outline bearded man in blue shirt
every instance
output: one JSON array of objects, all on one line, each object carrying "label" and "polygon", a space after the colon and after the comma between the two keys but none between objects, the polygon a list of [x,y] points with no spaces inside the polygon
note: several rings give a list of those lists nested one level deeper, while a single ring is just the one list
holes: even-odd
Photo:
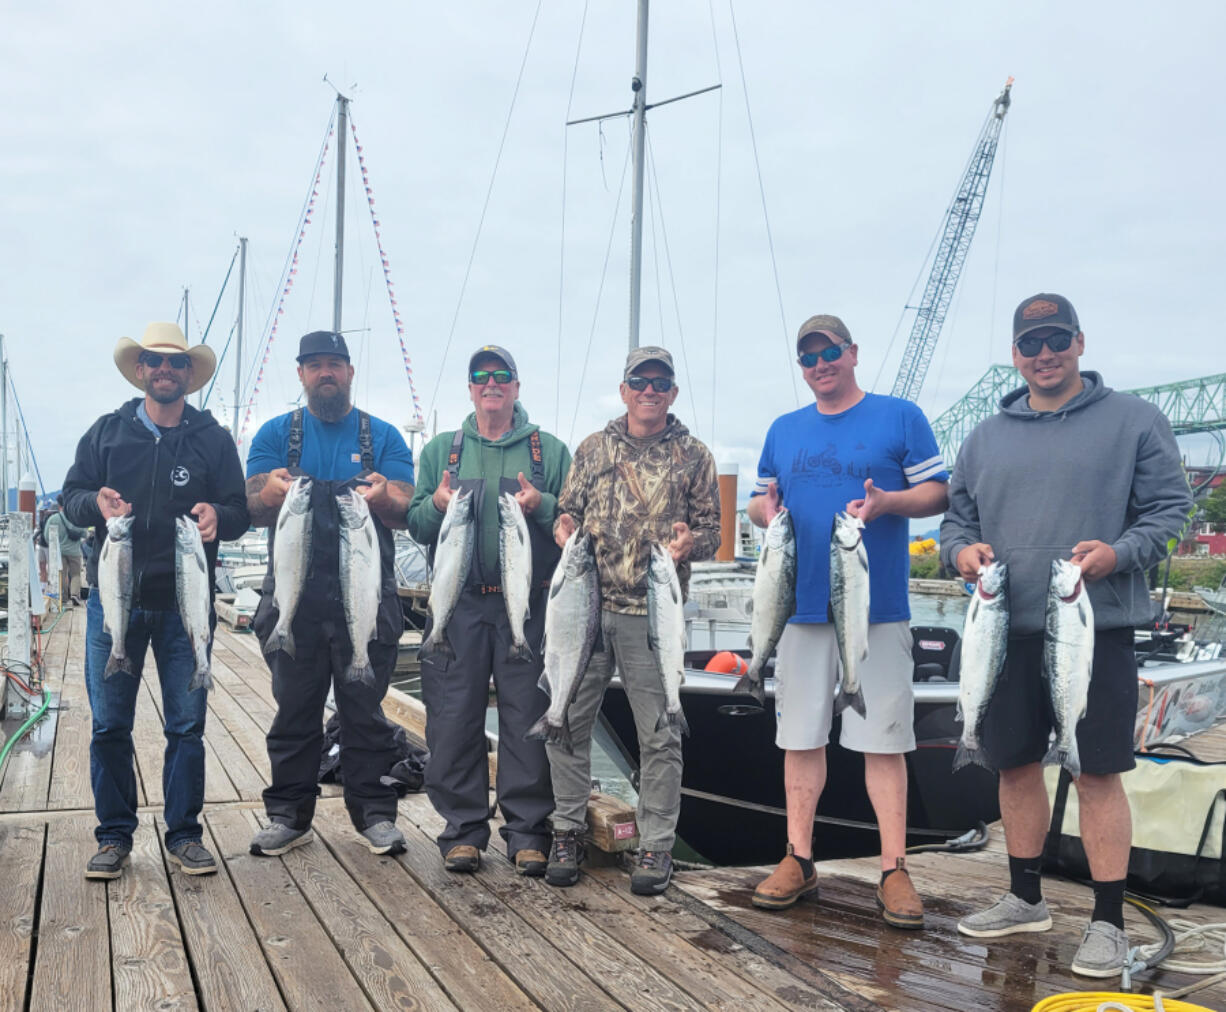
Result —
[{"label": "bearded man in blue shirt", "polygon": [[[405,528],[405,515],[413,493],[413,459],[400,431],[350,404],[350,393],[354,372],[342,334],[316,330],[300,339],[298,372],[308,405],[265,422],[253,439],[247,463],[247,497],[253,525],[275,529],[279,512],[297,476],[311,477],[312,532],[309,564],[290,629],[294,644],[292,654],[282,647],[268,652],[269,639],[277,623],[273,557],[277,549],[270,532],[270,560],[253,626],[265,649],[278,709],[266,738],[273,778],[263,794],[269,825],[254,836],[251,853],[273,857],[310,841],[323,737],[323,711],[329,688],[333,689],[341,731],[341,765],[345,802],[352,823],[374,854],[401,853],[406,843],[395,825],[397,793],[379,779],[396,763],[394,729],[380,710],[395,662],[403,619],[395,578],[393,529]],[[353,488],[365,498],[378,536],[382,586],[375,637],[368,646],[373,682],[344,676],[356,644],[351,643],[342,600],[337,495]]]}]

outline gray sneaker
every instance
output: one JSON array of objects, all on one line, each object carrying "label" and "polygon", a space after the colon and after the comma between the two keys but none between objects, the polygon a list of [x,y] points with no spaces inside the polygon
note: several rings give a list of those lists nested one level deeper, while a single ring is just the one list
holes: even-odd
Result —
[{"label": "gray sneaker", "polygon": [[958,931],[965,935],[982,938],[997,937],[1024,932],[1042,932],[1051,928],[1052,922],[1046,903],[1041,899],[1038,904],[1030,904],[1011,893],[1006,893],[998,902],[986,909],[964,917],[957,924]]},{"label": "gray sneaker", "polygon": [[276,822],[272,822],[253,837],[249,850],[251,854],[259,856],[279,856],[296,847],[312,842],[313,832],[310,827],[301,830]]},{"label": "gray sneaker", "polygon": [[86,879],[112,880],[121,877],[124,867],[127,863],[131,849],[130,845],[108,843],[100,845],[96,854],[89,860],[85,874]]},{"label": "gray sneaker", "polygon": [[191,875],[205,875],[217,873],[217,864],[212,854],[204,847],[200,841],[189,841],[180,844],[169,850],[168,855],[169,860],[179,866],[184,874]]},{"label": "gray sneaker", "polygon": [[392,822],[384,820],[366,828],[361,834],[371,852],[378,855],[387,854],[400,854],[406,850],[406,843],[405,838]]},{"label": "gray sneaker", "polygon": [[662,893],[668,888],[673,870],[671,856],[668,851],[652,851],[642,850],[631,876],[631,892],[637,895],[656,895]]},{"label": "gray sneaker", "polygon": [[1084,933],[1083,938],[1071,965],[1072,972],[1079,975],[1098,978],[1108,978],[1120,975],[1127,957],[1128,945],[1126,933],[1109,922],[1099,920],[1091,922]]}]

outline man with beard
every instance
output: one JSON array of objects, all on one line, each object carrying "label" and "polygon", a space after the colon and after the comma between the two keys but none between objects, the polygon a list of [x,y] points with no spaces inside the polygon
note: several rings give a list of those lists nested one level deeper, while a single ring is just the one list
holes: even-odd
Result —
[{"label": "man with beard", "polygon": [[[341,764],[345,801],[352,822],[373,854],[400,853],[406,841],[395,825],[397,793],[379,781],[397,761],[392,727],[380,711],[395,662],[403,621],[394,572],[393,528],[402,528],[413,491],[413,462],[402,435],[391,425],[351,406],[350,393],[354,372],[343,335],[317,330],[300,339],[298,374],[308,405],[265,422],[253,439],[247,465],[247,501],[254,527],[269,527],[270,560],[253,626],[265,649],[278,709],[266,738],[273,780],[263,794],[269,825],[254,836],[250,849],[255,855],[276,856],[310,841],[323,736],[323,709],[331,686],[340,722]],[[352,489],[364,497],[378,534],[383,583],[375,639],[367,646],[374,683],[345,677],[356,645],[351,642],[342,601],[337,497]],[[311,542],[302,589],[290,627],[293,644],[269,650],[269,638],[280,617],[274,602],[274,533],[280,509],[297,477],[310,477]]]},{"label": "man with beard", "polygon": [[[447,871],[476,873],[491,833],[485,720],[491,677],[496,688],[499,730],[496,800],[505,818],[500,830],[519,875],[543,876],[551,837],[547,821],[554,805],[544,744],[524,737],[548,707],[548,698],[539,690],[547,590],[560,553],[551,536],[558,496],[570,464],[569,453],[561,441],[532,424],[518,398],[520,385],[515,360],[505,348],[486,344],[471,356],[467,370],[468,392],[475,409],[457,431],[440,433],[421,451],[421,477],[408,516],[410,534],[422,544],[437,544],[449,502],[461,489],[471,495],[477,542],[461,594],[444,632],[456,656],[422,652],[422,694],[427,712],[427,744],[432,754],[424,782],[431,802],[447,823],[437,841]],[[522,631],[527,650],[514,648],[500,553],[500,498],[510,493],[525,517],[531,554],[531,588]]]},{"label": "man with beard", "polygon": [[[216,563],[218,539],[235,539],[249,528],[240,463],[233,441],[208,412],[186,405],[185,396],[205,386],[215,370],[214,352],[202,345],[188,349],[185,337],[174,323],[150,323],[140,344],[126,337],[119,341],[113,357],[123,377],[146,393],[99,419],[81,439],[63,487],[64,518],[80,527],[96,526],[104,537],[109,519],[132,516],[132,599],[124,643],[127,663],[107,672],[112,643],[99,593],[90,593],[87,610],[85,673],[92,714],[91,781],[98,824],[95,834],[100,849],[87,865],[87,879],[117,879],[127,862],[138,821],[132,735],[137,697],[147,648],[152,647],[157,667],[167,743],[164,777],[165,841],[169,859],[190,876],[216,873],[216,861],[203,845],[199,817],[204,801],[206,688],[188,689],[195,669],[193,650],[177,609],[175,554],[176,518],[191,515],[197,522],[211,572]],[[89,585],[98,587],[98,553],[92,553],[88,565]]]}]

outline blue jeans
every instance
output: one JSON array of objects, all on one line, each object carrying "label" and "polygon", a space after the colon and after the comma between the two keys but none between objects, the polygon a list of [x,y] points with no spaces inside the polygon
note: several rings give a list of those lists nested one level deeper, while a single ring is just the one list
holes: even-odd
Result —
[{"label": "blue jeans", "polygon": [[132,730],[141,675],[148,647],[152,647],[162,691],[162,707],[166,745],[163,777],[165,840],[168,848],[203,838],[198,817],[204,801],[205,756],[203,738],[207,708],[207,690],[186,691],[195,667],[192,648],[177,611],[132,610],[126,637],[126,652],[134,673],[116,672],[104,680],[103,673],[113,640],[105,630],[100,595],[93,591],[88,598],[86,642],[86,681],[92,713],[91,782],[98,825],[94,833],[99,843],[130,846],[138,823]]}]

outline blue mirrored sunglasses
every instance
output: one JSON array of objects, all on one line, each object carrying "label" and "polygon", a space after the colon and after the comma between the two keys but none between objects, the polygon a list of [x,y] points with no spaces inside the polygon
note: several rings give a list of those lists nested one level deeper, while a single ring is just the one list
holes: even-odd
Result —
[{"label": "blue mirrored sunglasses", "polygon": [[830,363],[837,361],[843,354],[844,346],[840,344],[833,344],[818,351],[807,352],[799,356],[797,360],[800,365],[805,368],[812,368],[820,360]]},{"label": "blue mirrored sunglasses", "polygon": [[487,384],[491,378],[498,384],[505,384],[511,382],[515,375],[510,370],[504,369],[498,369],[496,370],[474,370],[470,375],[470,380],[473,385],[483,386]]}]

